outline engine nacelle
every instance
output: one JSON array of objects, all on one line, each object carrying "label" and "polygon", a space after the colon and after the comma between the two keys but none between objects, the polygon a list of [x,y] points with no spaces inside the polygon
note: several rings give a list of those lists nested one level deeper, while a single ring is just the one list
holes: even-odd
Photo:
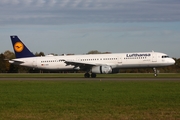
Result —
[{"label": "engine nacelle", "polygon": [[107,74],[112,73],[113,70],[112,70],[111,66],[93,66],[91,70],[92,73]]}]

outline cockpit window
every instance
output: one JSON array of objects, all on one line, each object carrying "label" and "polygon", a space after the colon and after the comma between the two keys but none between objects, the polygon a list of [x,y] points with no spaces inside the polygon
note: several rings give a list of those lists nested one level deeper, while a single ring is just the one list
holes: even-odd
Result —
[{"label": "cockpit window", "polygon": [[162,56],[162,58],[169,58],[169,56]]}]

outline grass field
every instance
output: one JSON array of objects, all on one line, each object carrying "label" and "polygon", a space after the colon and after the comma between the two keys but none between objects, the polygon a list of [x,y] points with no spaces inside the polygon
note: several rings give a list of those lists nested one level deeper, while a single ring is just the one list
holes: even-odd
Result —
[{"label": "grass field", "polygon": [[25,120],[23,119],[32,120],[70,120],[74,119],[79,120],[121,120],[119,119],[126,120],[132,120],[136,119],[139,120],[144,119],[155,120],[180,120],[180,81],[176,80],[156,81],[145,81],[147,80],[129,81],[124,80],[118,81],[113,81],[79,80],[75,81],[73,80],[63,81],[65,80],[57,81],[53,80],[40,80],[42,81],[37,80],[27,81],[19,80],[15,81],[7,80],[0,80],[0,120]]}]

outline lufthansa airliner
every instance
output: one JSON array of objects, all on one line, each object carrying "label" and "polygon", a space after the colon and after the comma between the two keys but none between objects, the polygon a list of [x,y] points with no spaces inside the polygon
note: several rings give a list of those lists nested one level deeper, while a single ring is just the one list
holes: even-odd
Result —
[{"label": "lufthansa airliner", "polygon": [[57,56],[51,56],[53,55],[48,56],[36,57],[25,45],[18,37],[19,36],[10,36],[14,50],[16,57],[16,58],[8,61],[13,64],[34,68],[37,69],[60,70],[81,70],[85,71],[84,77],[88,78],[90,77],[95,78],[97,73],[98,74],[105,74],[118,73],[120,69],[125,68],[153,68],[154,72],[154,75],[157,76],[157,72],[156,68],[159,67],[167,66],[172,65],[175,63],[174,59],[170,58],[167,54],[151,51],[153,52],[140,52],[124,53],[102,54],[97,54],[79,55]]}]

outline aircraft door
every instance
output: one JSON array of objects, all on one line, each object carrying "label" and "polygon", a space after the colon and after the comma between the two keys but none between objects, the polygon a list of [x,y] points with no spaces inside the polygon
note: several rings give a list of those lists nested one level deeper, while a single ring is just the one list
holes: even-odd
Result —
[{"label": "aircraft door", "polygon": [[76,58],[76,61],[80,61],[81,59],[80,58]]},{"label": "aircraft door", "polygon": [[37,59],[35,57],[33,60],[33,68],[37,68]]},{"label": "aircraft door", "polygon": [[157,54],[156,53],[152,53],[152,62],[157,62]]},{"label": "aircraft door", "polygon": [[122,64],[122,60],[121,56],[119,56],[117,57],[118,61],[118,65],[121,65]]}]

